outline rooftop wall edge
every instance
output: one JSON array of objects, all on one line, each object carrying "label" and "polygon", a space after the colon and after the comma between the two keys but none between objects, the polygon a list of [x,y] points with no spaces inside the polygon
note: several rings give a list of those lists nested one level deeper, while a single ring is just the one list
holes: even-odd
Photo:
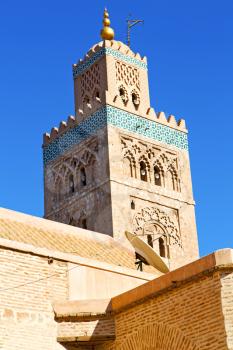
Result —
[{"label": "rooftop wall edge", "polygon": [[112,298],[112,312],[119,312],[125,308],[129,308],[135,304],[139,303],[156,295],[177,287],[192,280],[192,279],[197,278],[201,275],[212,273],[217,270],[221,270],[229,269],[233,271],[233,249],[228,248],[222,249],[177,269],[157,278],[149,282],[117,296]]},{"label": "rooftop wall edge", "polygon": [[74,255],[44,248],[36,247],[32,245],[0,238],[0,248],[4,248],[31,254],[48,258],[53,258],[60,261],[69,262],[79,265],[119,274],[140,279],[147,281],[154,279],[155,275],[148,273],[130,269],[130,268],[113,265],[103,262],[97,261],[93,259],[84,258],[79,256],[74,256]]}]

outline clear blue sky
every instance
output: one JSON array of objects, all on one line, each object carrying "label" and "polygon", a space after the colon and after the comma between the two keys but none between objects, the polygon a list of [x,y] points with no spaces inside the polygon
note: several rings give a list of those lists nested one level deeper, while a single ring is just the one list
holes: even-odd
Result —
[{"label": "clear blue sky", "polygon": [[99,35],[104,5],[108,7],[117,40],[126,41],[126,18],[130,13],[135,18],[143,18],[146,24],[134,28],[132,35],[132,49],[148,56],[151,102],[157,112],[163,110],[168,114],[173,114],[179,118],[185,118],[189,131],[190,153],[198,230],[201,256],[223,247],[233,247],[232,221],[233,211],[233,172],[232,149],[233,107],[233,0],[201,0],[189,1],[185,0],[141,1],[122,0],[114,1],[91,0],[87,1],[34,0],[0,1],[0,36],[1,44],[0,67],[1,165],[0,182],[1,186],[0,195],[1,206],[39,216],[43,216],[43,181],[41,145],[43,132],[48,131],[74,112],[73,95],[72,64],[82,57],[91,46],[100,40]]}]

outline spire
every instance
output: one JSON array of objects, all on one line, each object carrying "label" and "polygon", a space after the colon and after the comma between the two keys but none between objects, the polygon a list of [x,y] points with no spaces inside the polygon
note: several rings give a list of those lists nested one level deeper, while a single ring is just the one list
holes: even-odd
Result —
[{"label": "spire", "polygon": [[113,40],[114,38],[114,31],[110,26],[111,21],[110,23],[109,15],[106,8],[105,7],[104,14],[103,25],[103,29],[101,31],[101,36],[103,40]]}]

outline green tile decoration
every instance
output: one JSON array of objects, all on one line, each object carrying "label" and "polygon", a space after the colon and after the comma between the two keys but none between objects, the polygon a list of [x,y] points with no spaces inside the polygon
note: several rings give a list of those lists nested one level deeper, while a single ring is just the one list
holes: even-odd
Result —
[{"label": "green tile decoration", "polygon": [[169,127],[170,126],[163,125],[155,121],[149,120],[134,114],[130,113],[109,105],[100,108],[100,109],[76,126],[58,137],[43,148],[43,155],[44,165],[53,160],[68,150],[73,146],[81,142],[97,132],[101,128],[111,125],[126,131],[134,133],[165,144],[174,146],[180,149],[188,150],[188,141],[186,133]]}]

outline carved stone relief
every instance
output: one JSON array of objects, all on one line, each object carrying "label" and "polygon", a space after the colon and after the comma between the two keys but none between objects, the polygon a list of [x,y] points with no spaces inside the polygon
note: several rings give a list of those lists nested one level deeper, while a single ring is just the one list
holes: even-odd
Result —
[{"label": "carved stone relief", "polygon": [[81,95],[83,98],[86,94],[87,95],[91,98],[95,90],[95,89],[99,89],[100,85],[100,69],[98,64],[96,63],[89,69],[82,74],[81,79]]},{"label": "carved stone relief", "polygon": [[178,157],[176,153],[153,144],[148,143],[126,136],[121,136],[122,154],[124,169],[124,173],[128,175],[131,174],[131,177],[142,179],[141,173],[140,171],[143,166],[147,175],[144,181],[150,182],[157,185],[167,188],[166,189],[180,192],[180,179],[179,172]]},{"label": "carved stone relief", "polygon": [[148,243],[147,238],[149,235],[153,242],[157,243],[160,237],[164,237],[166,246],[172,246],[176,245],[182,248],[182,244],[179,227],[177,220],[174,215],[170,214],[170,215],[164,211],[157,207],[154,206],[150,207],[145,207],[136,213],[133,219],[133,232]]},{"label": "carved stone relief", "polygon": [[94,184],[96,180],[96,173],[98,161],[98,140],[95,138],[89,141],[84,147],[70,155],[66,157],[61,157],[58,162],[54,164],[50,171],[52,176],[47,177],[47,188],[49,189],[52,199],[52,206],[53,208],[57,207],[62,200],[69,197],[76,192],[81,192],[85,187],[85,189],[89,186]]},{"label": "carved stone relief", "polygon": [[123,83],[125,86],[129,86],[136,87],[140,92],[140,87],[139,70],[135,67],[122,62],[123,61],[116,61],[116,80]]}]

